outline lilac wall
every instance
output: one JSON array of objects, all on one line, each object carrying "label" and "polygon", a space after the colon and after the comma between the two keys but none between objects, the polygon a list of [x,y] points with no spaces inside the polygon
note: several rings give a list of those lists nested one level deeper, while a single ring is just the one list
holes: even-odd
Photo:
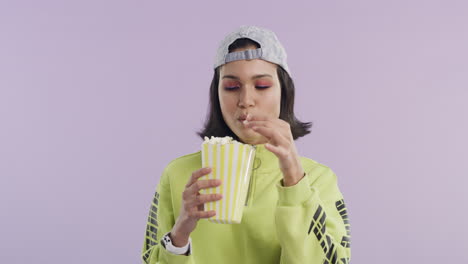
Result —
[{"label": "lilac wall", "polygon": [[297,89],[296,111],[301,120],[314,122],[313,133],[296,141],[300,154],[330,166],[338,174],[340,187],[347,202],[351,222],[353,263],[468,263],[467,196],[462,194],[468,183],[468,123],[468,4],[464,1],[305,1],[278,5],[270,1],[247,1],[222,4],[218,1],[189,3],[146,1],[45,1],[0,1],[0,263],[138,263],[147,214],[154,190],[165,165],[176,157],[197,151],[201,142],[194,132],[200,129],[206,113],[213,58],[218,42],[231,30],[242,24],[253,24],[274,30],[286,48]]}]

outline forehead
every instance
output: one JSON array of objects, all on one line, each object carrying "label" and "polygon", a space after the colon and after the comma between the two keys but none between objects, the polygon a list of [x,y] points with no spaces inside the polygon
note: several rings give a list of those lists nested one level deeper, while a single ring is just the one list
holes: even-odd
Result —
[{"label": "forehead", "polygon": [[238,78],[247,80],[251,78],[252,76],[257,75],[264,74],[268,74],[272,76],[276,76],[277,65],[273,63],[260,59],[254,59],[252,60],[243,60],[233,61],[228,63],[224,65],[220,68],[220,76],[222,79],[223,75],[233,75],[238,77]]}]

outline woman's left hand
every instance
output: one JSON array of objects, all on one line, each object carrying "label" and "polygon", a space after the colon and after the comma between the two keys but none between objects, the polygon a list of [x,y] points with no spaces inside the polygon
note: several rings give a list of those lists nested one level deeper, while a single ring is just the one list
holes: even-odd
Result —
[{"label": "woman's left hand", "polygon": [[277,118],[254,116],[248,114],[244,123],[245,126],[251,128],[256,132],[265,137],[269,141],[265,145],[266,149],[278,156],[280,168],[283,174],[283,186],[291,186],[296,184],[303,178],[305,174],[300,161],[300,157],[298,154],[291,131],[290,124],[281,119]]}]

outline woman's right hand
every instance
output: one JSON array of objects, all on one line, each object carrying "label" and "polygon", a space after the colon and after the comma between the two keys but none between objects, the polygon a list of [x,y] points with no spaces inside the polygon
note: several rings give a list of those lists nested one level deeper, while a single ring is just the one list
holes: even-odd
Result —
[{"label": "woman's right hand", "polygon": [[201,177],[210,173],[212,168],[202,168],[193,172],[183,192],[182,199],[183,197],[179,216],[171,232],[171,237],[174,245],[180,247],[185,245],[188,243],[188,239],[190,235],[196,227],[198,220],[202,218],[209,218],[215,216],[216,214],[215,210],[209,211],[204,211],[204,204],[211,201],[222,200],[222,194],[199,194],[201,189],[213,188],[222,185],[221,180],[217,179],[201,180],[197,180]]}]

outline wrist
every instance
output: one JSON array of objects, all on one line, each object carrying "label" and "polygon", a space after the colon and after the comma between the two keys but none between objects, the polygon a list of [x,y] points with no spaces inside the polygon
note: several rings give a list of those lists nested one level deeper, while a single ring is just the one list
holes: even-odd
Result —
[{"label": "wrist", "polygon": [[163,248],[167,251],[173,254],[178,255],[183,255],[187,256],[191,255],[191,239],[189,238],[188,242],[186,245],[180,246],[175,245],[173,240],[171,237],[171,232],[167,232],[162,238],[160,242]]},{"label": "wrist", "polygon": [[302,170],[301,169],[299,173],[293,173],[289,174],[290,176],[285,175],[283,178],[283,186],[286,187],[292,186],[295,185],[306,175],[304,171]]},{"label": "wrist", "polygon": [[182,247],[188,244],[189,240],[189,236],[187,235],[183,235],[175,231],[171,231],[169,235],[171,239],[174,246],[178,247]]}]

